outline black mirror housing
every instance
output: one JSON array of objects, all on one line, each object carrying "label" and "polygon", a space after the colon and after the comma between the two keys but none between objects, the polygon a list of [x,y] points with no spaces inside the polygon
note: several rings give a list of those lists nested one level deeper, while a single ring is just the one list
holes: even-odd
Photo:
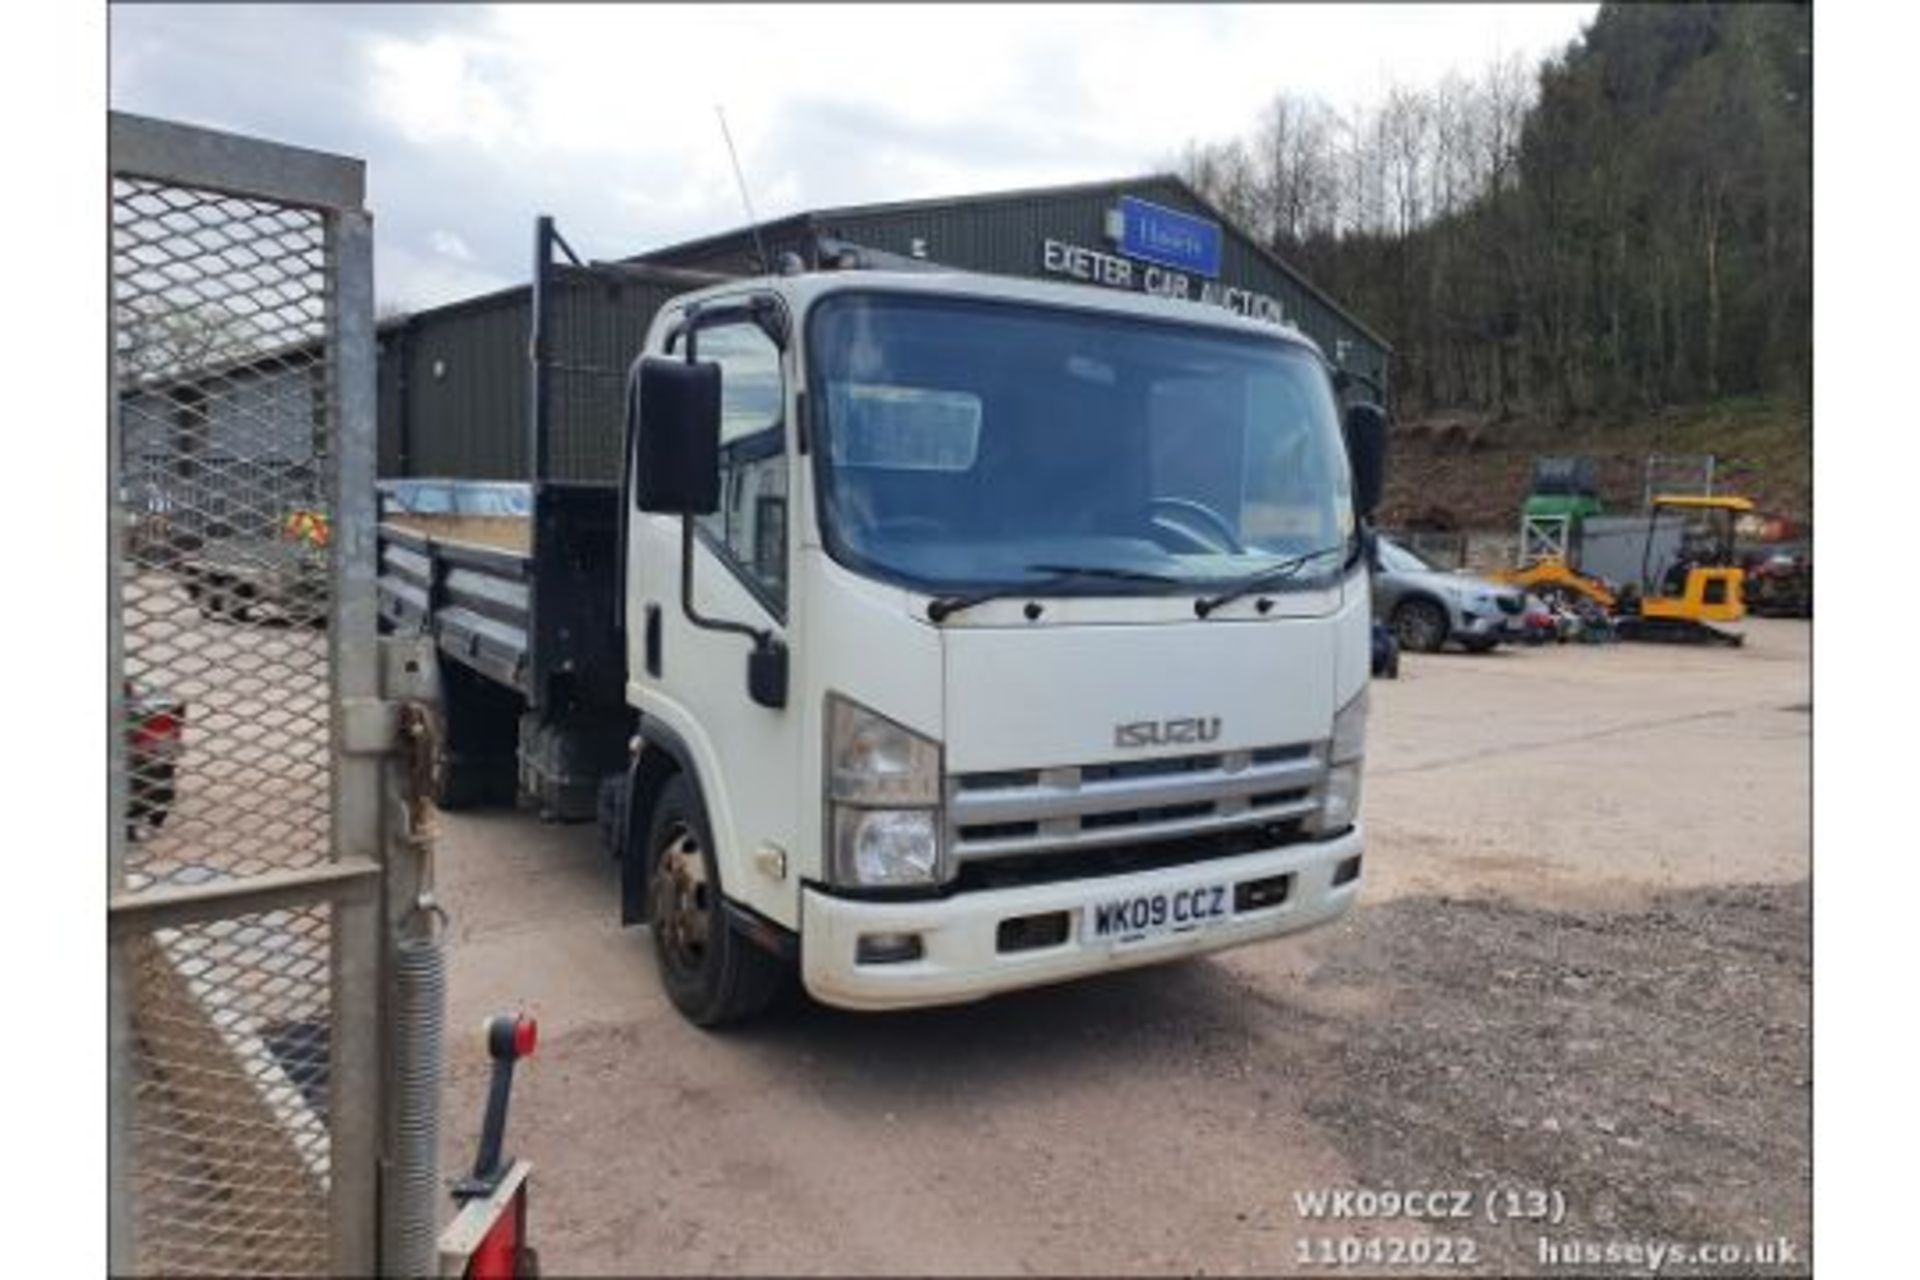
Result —
[{"label": "black mirror housing", "polygon": [[1358,403],[1347,408],[1344,427],[1345,440],[1353,476],[1355,508],[1361,519],[1371,518],[1378,509],[1384,492],[1388,438],[1388,420],[1385,410],[1375,403]]},{"label": "black mirror housing", "polygon": [[749,698],[757,705],[776,710],[786,707],[788,687],[788,650],[785,644],[776,638],[763,637],[748,654],[747,669]]},{"label": "black mirror housing", "polygon": [[635,469],[634,483],[635,503],[643,511],[663,514],[706,515],[719,509],[720,365],[710,362],[692,362],[648,356],[640,358],[629,380],[628,431],[634,433]]}]

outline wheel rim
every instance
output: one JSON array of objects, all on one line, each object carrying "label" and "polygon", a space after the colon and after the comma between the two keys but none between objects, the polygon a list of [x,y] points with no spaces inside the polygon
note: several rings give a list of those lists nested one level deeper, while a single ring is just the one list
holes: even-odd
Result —
[{"label": "wheel rim", "polygon": [[1409,606],[1401,612],[1399,620],[1399,631],[1402,647],[1423,651],[1431,649],[1437,645],[1440,629],[1433,610],[1427,606],[1417,604]]},{"label": "wheel rim", "polygon": [[670,961],[681,971],[698,971],[705,962],[710,921],[710,903],[704,861],[699,843],[689,826],[677,823],[668,833],[657,858],[654,884],[655,925]]}]

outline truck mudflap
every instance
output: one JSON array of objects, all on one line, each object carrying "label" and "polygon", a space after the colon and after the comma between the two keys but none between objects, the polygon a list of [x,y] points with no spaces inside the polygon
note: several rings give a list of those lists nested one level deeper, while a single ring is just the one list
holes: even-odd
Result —
[{"label": "truck mudflap", "polygon": [[965,1002],[1008,991],[1220,950],[1304,930],[1335,919],[1351,906],[1360,888],[1363,835],[1358,827],[1328,839],[1281,846],[1244,855],[1124,875],[971,892],[931,901],[853,901],[810,886],[802,894],[802,974],[808,992],[821,1002],[850,1009],[879,1010]]},{"label": "truck mudflap", "polygon": [[544,820],[574,822],[593,820],[602,813],[602,784],[610,777],[619,775],[626,762],[628,719],[621,711],[592,710],[557,716],[531,711],[520,716],[517,751],[519,790],[533,801]]}]

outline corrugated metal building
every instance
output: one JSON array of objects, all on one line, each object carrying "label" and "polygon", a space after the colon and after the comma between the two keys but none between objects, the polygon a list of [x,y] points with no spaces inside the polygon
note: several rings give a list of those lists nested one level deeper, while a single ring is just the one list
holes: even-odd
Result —
[{"label": "corrugated metal building", "polygon": [[[1240,233],[1178,177],[1154,176],[1090,184],[804,212],[761,224],[757,248],[753,229],[743,228],[629,258],[629,262],[727,275],[758,275],[760,247],[774,263],[790,252],[810,267],[831,265],[837,241],[970,271],[1060,280],[1168,294],[1296,325],[1339,363],[1387,385],[1387,341],[1274,255]],[[381,328],[380,459],[382,475],[525,479],[528,467],[530,289],[521,286],[424,312]],[[558,479],[614,481],[618,473],[622,378],[658,308],[681,287],[569,269],[552,277],[552,475]],[[1141,212],[1203,243],[1157,252],[1135,234]]]},{"label": "corrugated metal building", "polygon": [[323,479],[316,454],[325,447],[327,425],[325,371],[316,345],[304,344],[214,358],[191,348],[162,353],[162,362],[119,393],[121,472],[126,486],[122,501],[157,514],[165,512],[177,531],[200,536],[271,537],[288,511],[321,503]]}]

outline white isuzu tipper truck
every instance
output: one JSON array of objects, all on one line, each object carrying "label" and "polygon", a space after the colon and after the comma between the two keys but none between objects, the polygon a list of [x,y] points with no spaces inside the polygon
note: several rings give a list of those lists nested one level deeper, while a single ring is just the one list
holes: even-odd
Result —
[{"label": "white isuzu tipper truck", "polygon": [[622,873],[624,918],[651,925],[665,989],[689,1020],[709,1026],[758,1012],[793,970],[823,1003],[874,1010],[947,1003],[1260,941],[1326,922],[1350,907],[1361,882],[1360,798],[1370,658],[1367,519],[1380,494],[1386,431],[1377,405],[1338,405],[1345,380],[1299,332],[1184,301],[964,273],[850,270],[734,280],[676,298],[661,310],[627,380],[626,475],[621,486],[536,485],[532,529],[498,539],[399,517],[382,527],[382,613],[436,635],[444,691],[441,789],[451,804],[510,782],[559,817],[597,809]]}]

